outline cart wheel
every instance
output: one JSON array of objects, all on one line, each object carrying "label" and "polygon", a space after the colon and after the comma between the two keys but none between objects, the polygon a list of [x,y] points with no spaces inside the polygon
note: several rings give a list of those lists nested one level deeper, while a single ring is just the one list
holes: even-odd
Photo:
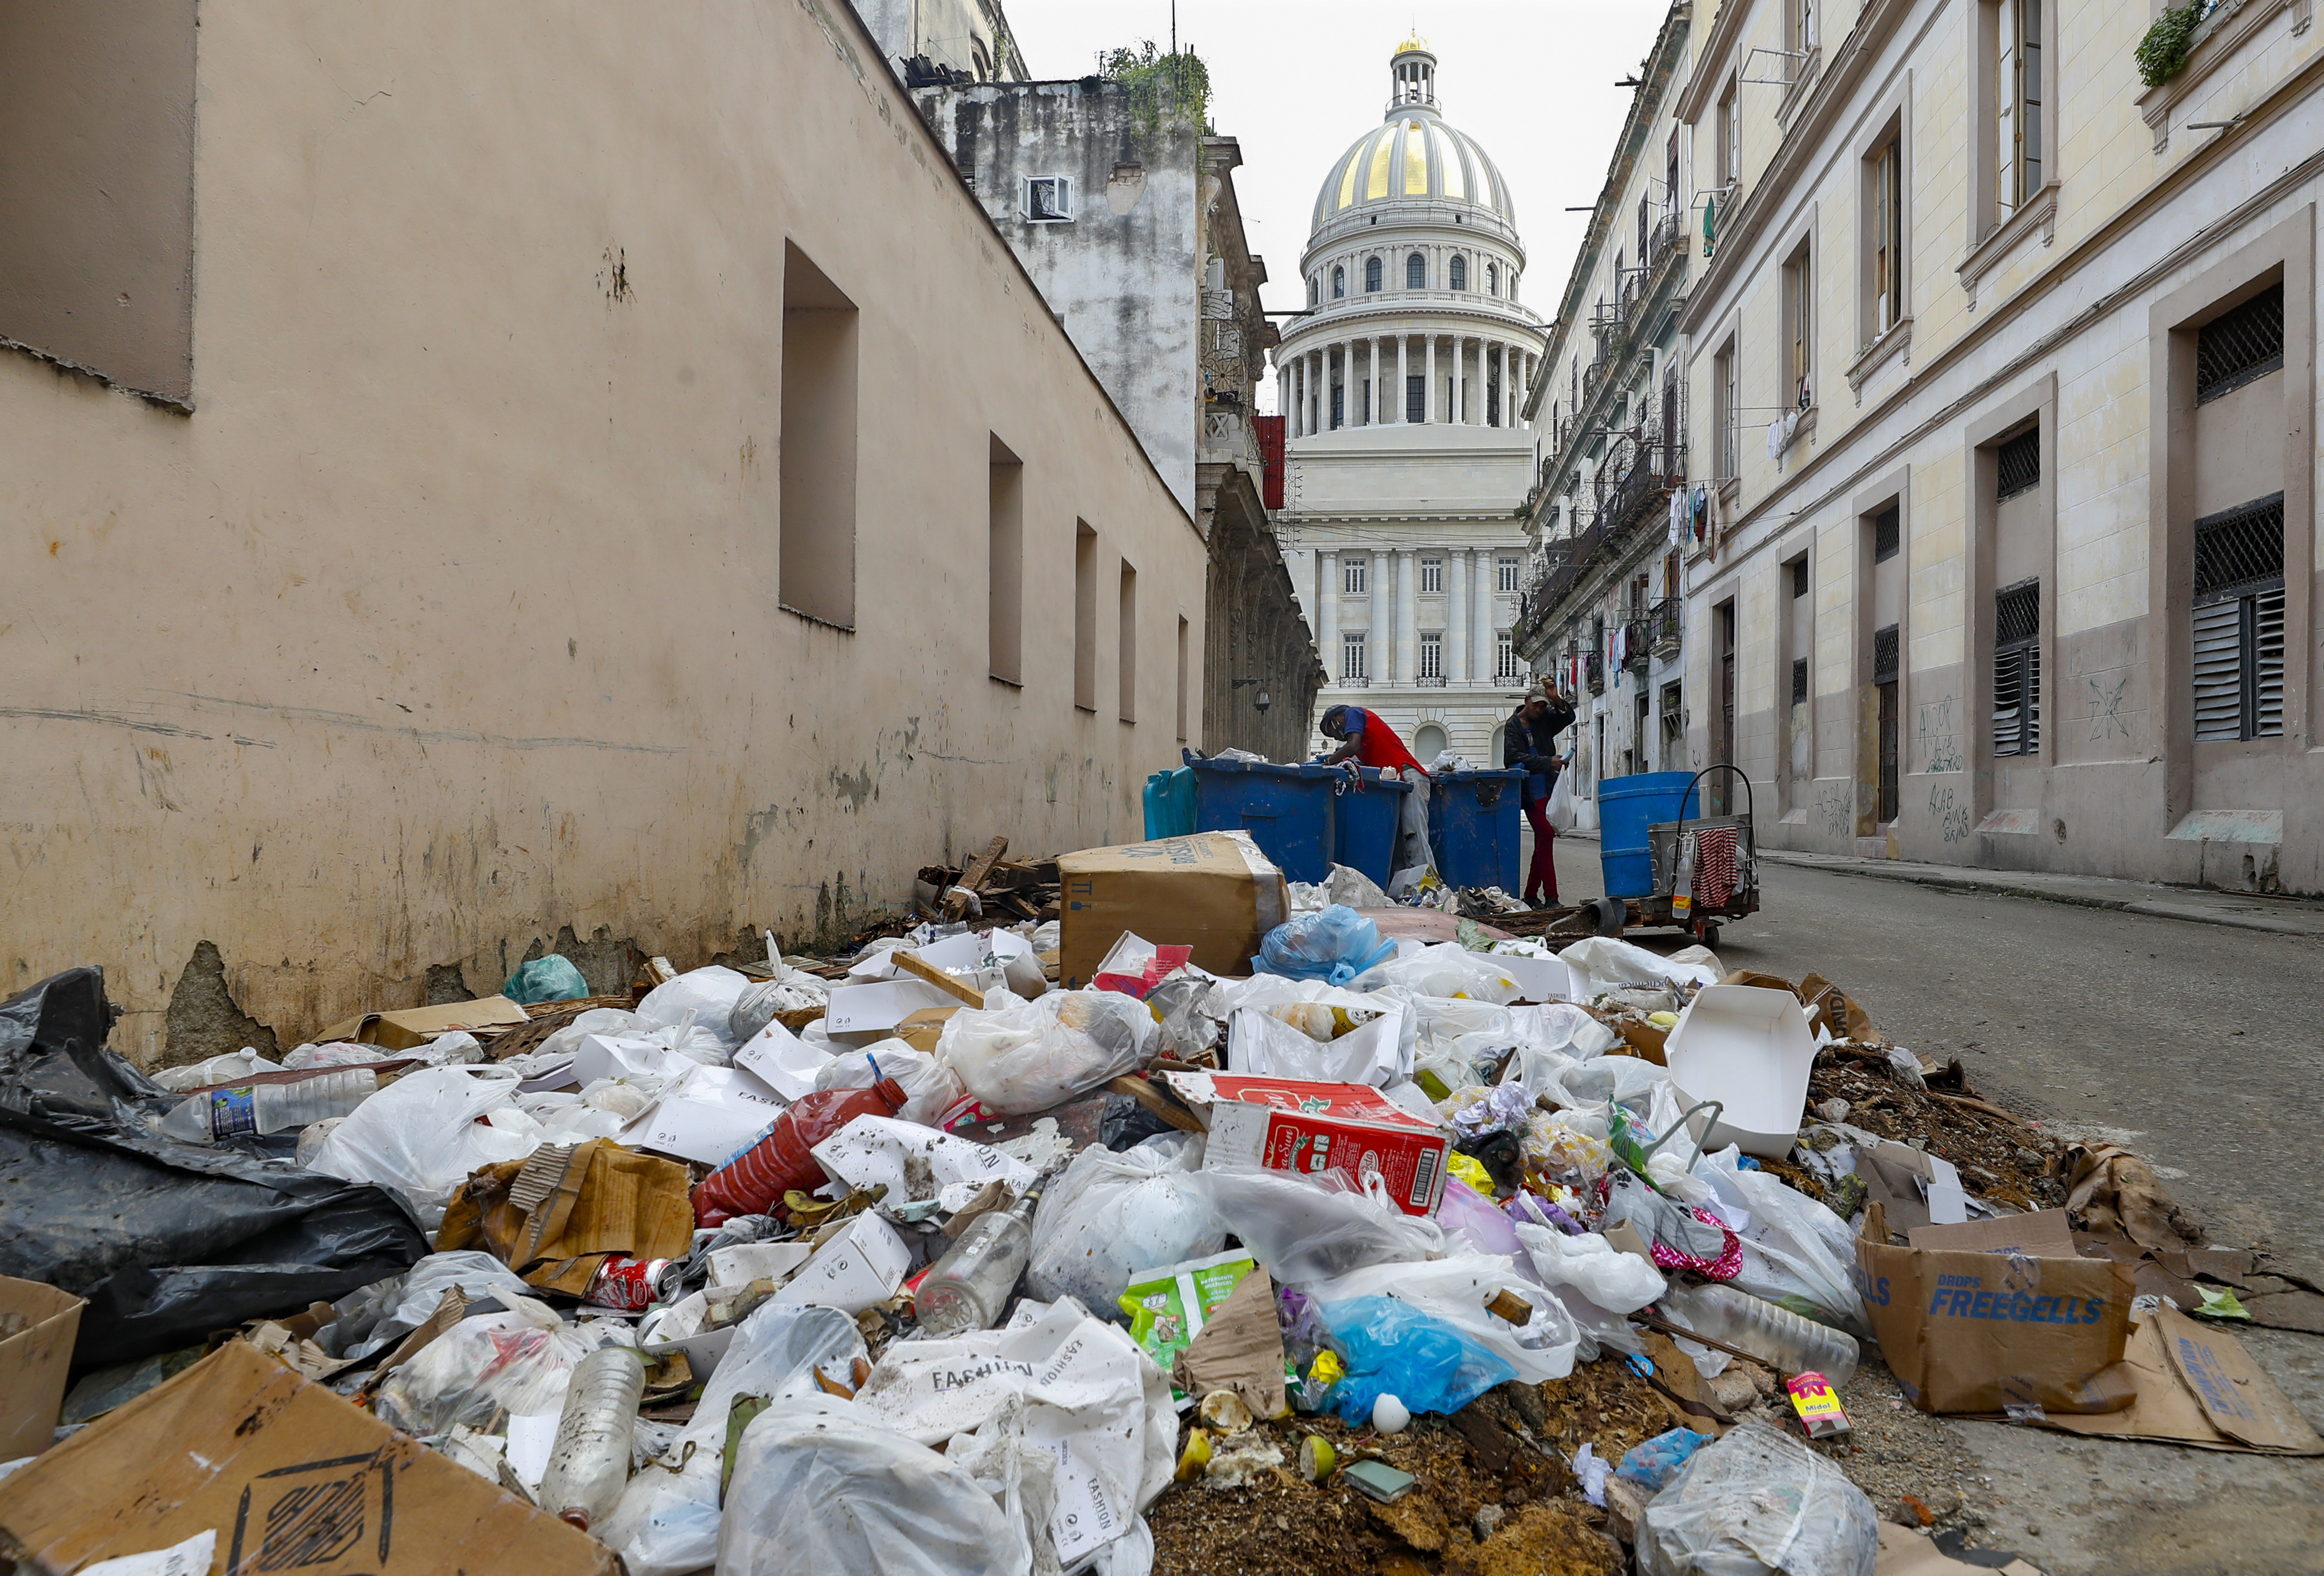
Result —
[{"label": "cart wheel", "polygon": [[1702,945],[1715,950],[1719,943],[1721,928],[1717,923],[1701,925],[1697,928],[1697,936]]}]

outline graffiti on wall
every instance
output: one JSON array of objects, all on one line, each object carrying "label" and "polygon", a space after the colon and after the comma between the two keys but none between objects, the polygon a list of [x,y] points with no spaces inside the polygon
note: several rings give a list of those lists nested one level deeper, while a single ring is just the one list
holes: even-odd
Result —
[{"label": "graffiti on wall", "polygon": [[1954,789],[1949,786],[1932,787],[1929,803],[1930,813],[1938,823],[1941,834],[1946,843],[1950,844],[1965,841],[1970,834],[1969,808],[1965,803],[1957,805]]},{"label": "graffiti on wall", "polygon": [[2115,677],[2110,684],[2096,677],[2087,677],[2091,697],[2089,741],[2098,742],[2119,736],[2126,740],[2132,737],[2131,721],[2121,714],[2129,676],[2126,673]]},{"label": "graffiti on wall", "polygon": [[1933,703],[1922,705],[1918,708],[1918,735],[1927,772],[1952,772],[1963,770],[1964,763],[1954,727],[1954,696],[1947,696]]},{"label": "graffiti on wall", "polygon": [[1819,789],[1814,805],[1816,821],[1822,832],[1829,836],[1846,837],[1854,834],[1853,794],[1849,785],[1840,784]]}]

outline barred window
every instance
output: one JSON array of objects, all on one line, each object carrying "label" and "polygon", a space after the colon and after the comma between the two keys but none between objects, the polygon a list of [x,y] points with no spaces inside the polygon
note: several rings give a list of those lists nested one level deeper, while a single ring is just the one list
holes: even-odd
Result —
[{"label": "barred window", "polygon": [[2194,522],[2193,675],[2197,740],[2232,741],[2282,736],[2284,643],[2283,495],[2280,493]]},{"label": "barred window", "polygon": [[1442,678],[1443,673],[1442,658],[1443,649],[1443,639],[1440,633],[1427,633],[1421,636],[1418,656],[1418,677],[1424,679]]},{"label": "barred window", "polygon": [[1894,557],[1901,550],[1901,512],[1898,506],[1892,504],[1880,512],[1875,518],[1875,561],[1884,561]]},{"label": "barred window", "polygon": [[1804,703],[1808,697],[1809,674],[1809,663],[1805,657],[1794,659],[1791,674],[1791,703],[1795,706]]},{"label": "barred window", "polygon": [[2283,367],[2283,290],[2280,281],[2198,330],[2196,361],[2196,399],[2200,405]]},{"label": "barred window", "polygon": [[1874,641],[1873,680],[1876,684],[1894,682],[1897,679],[1899,668],[1899,630],[1897,625],[1892,624],[1875,631]]},{"label": "barred window", "polygon": [[1997,500],[2006,500],[2031,490],[2040,483],[2040,434],[2038,425],[2003,442],[1997,447]]},{"label": "barred window", "polygon": [[1349,633],[1342,637],[1342,660],[1341,677],[1343,682],[1361,682],[1368,679],[1366,637],[1361,633]]},{"label": "barred window", "polygon": [[1505,633],[1497,636],[1497,681],[1508,682],[1519,680],[1525,677],[1515,650],[1512,636]]},{"label": "barred window", "polygon": [[1805,596],[1809,589],[1809,574],[1807,559],[1803,557],[1790,564],[1790,594],[1794,599]]},{"label": "barred window", "polygon": [[1893,823],[1898,816],[1901,801],[1901,723],[1899,672],[1901,660],[1899,627],[1892,624],[1875,631],[1873,673],[1877,701],[1876,737],[1877,765],[1877,823]]},{"label": "barred window", "polygon": [[1993,685],[1993,747],[1996,757],[2037,754],[2040,748],[2039,720],[2041,679],[2039,642],[2040,586],[2038,579],[2030,579],[1996,593]]}]

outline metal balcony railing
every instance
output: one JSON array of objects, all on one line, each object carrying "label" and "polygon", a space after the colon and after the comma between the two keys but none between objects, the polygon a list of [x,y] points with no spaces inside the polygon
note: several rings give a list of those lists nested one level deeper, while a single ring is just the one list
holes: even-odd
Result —
[{"label": "metal balcony railing", "polygon": [[1592,695],[1601,695],[1606,687],[1605,664],[1601,651],[1592,650],[1582,654],[1583,675],[1588,688]]},{"label": "metal balcony railing", "polygon": [[1667,659],[1677,654],[1681,649],[1683,637],[1683,600],[1675,595],[1659,600],[1654,604],[1648,617],[1649,640],[1653,654],[1658,658]]}]

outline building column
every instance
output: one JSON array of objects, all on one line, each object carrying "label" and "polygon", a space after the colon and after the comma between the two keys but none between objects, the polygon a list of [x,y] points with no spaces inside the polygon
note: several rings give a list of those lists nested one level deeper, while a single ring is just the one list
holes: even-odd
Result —
[{"label": "building column", "polygon": [[1469,621],[1466,604],[1469,593],[1468,550],[1452,548],[1445,553],[1447,624],[1444,637],[1446,677],[1449,686],[1460,686],[1470,682]]},{"label": "building column", "polygon": [[1481,681],[1496,683],[1494,613],[1498,554],[1491,548],[1476,549],[1471,603],[1471,634],[1476,670]]},{"label": "building column", "polygon": [[1316,636],[1325,670],[1327,686],[1337,683],[1340,675],[1339,627],[1340,574],[1336,550],[1320,549],[1314,556],[1320,569],[1318,595],[1315,611]]},{"label": "building column", "polygon": [[1375,336],[1372,340],[1372,364],[1375,384],[1375,417],[1377,424],[1387,425],[1391,423],[1392,416],[1390,411],[1388,365],[1388,340],[1386,336]]},{"label": "building column", "polygon": [[1467,372],[1466,336],[1455,336],[1452,340],[1454,398],[1452,410],[1448,413],[1449,419],[1456,423],[1467,422],[1473,402]]},{"label": "building column", "polygon": [[1423,411],[1423,421],[1434,422],[1438,419],[1434,404],[1436,367],[1436,335],[1432,332],[1425,336],[1425,364],[1424,381],[1425,395]]},{"label": "building column", "polygon": [[1327,430],[1328,416],[1328,368],[1324,351],[1317,350],[1309,354],[1311,398],[1313,404],[1310,433]]},{"label": "building column", "polygon": [[1397,337],[1395,405],[1394,420],[1400,425],[1406,420],[1406,392],[1408,384],[1408,336],[1400,333]]},{"label": "building column", "polygon": [[1389,593],[1389,552],[1375,548],[1369,553],[1369,570],[1370,577],[1370,628],[1366,639],[1367,650],[1368,685],[1377,687],[1387,683],[1393,648],[1394,635]]},{"label": "building column", "polygon": [[1396,676],[1399,684],[1410,684],[1416,675],[1416,556],[1414,549],[1407,548],[1397,550],[1397,583],[1396,599]]}]

